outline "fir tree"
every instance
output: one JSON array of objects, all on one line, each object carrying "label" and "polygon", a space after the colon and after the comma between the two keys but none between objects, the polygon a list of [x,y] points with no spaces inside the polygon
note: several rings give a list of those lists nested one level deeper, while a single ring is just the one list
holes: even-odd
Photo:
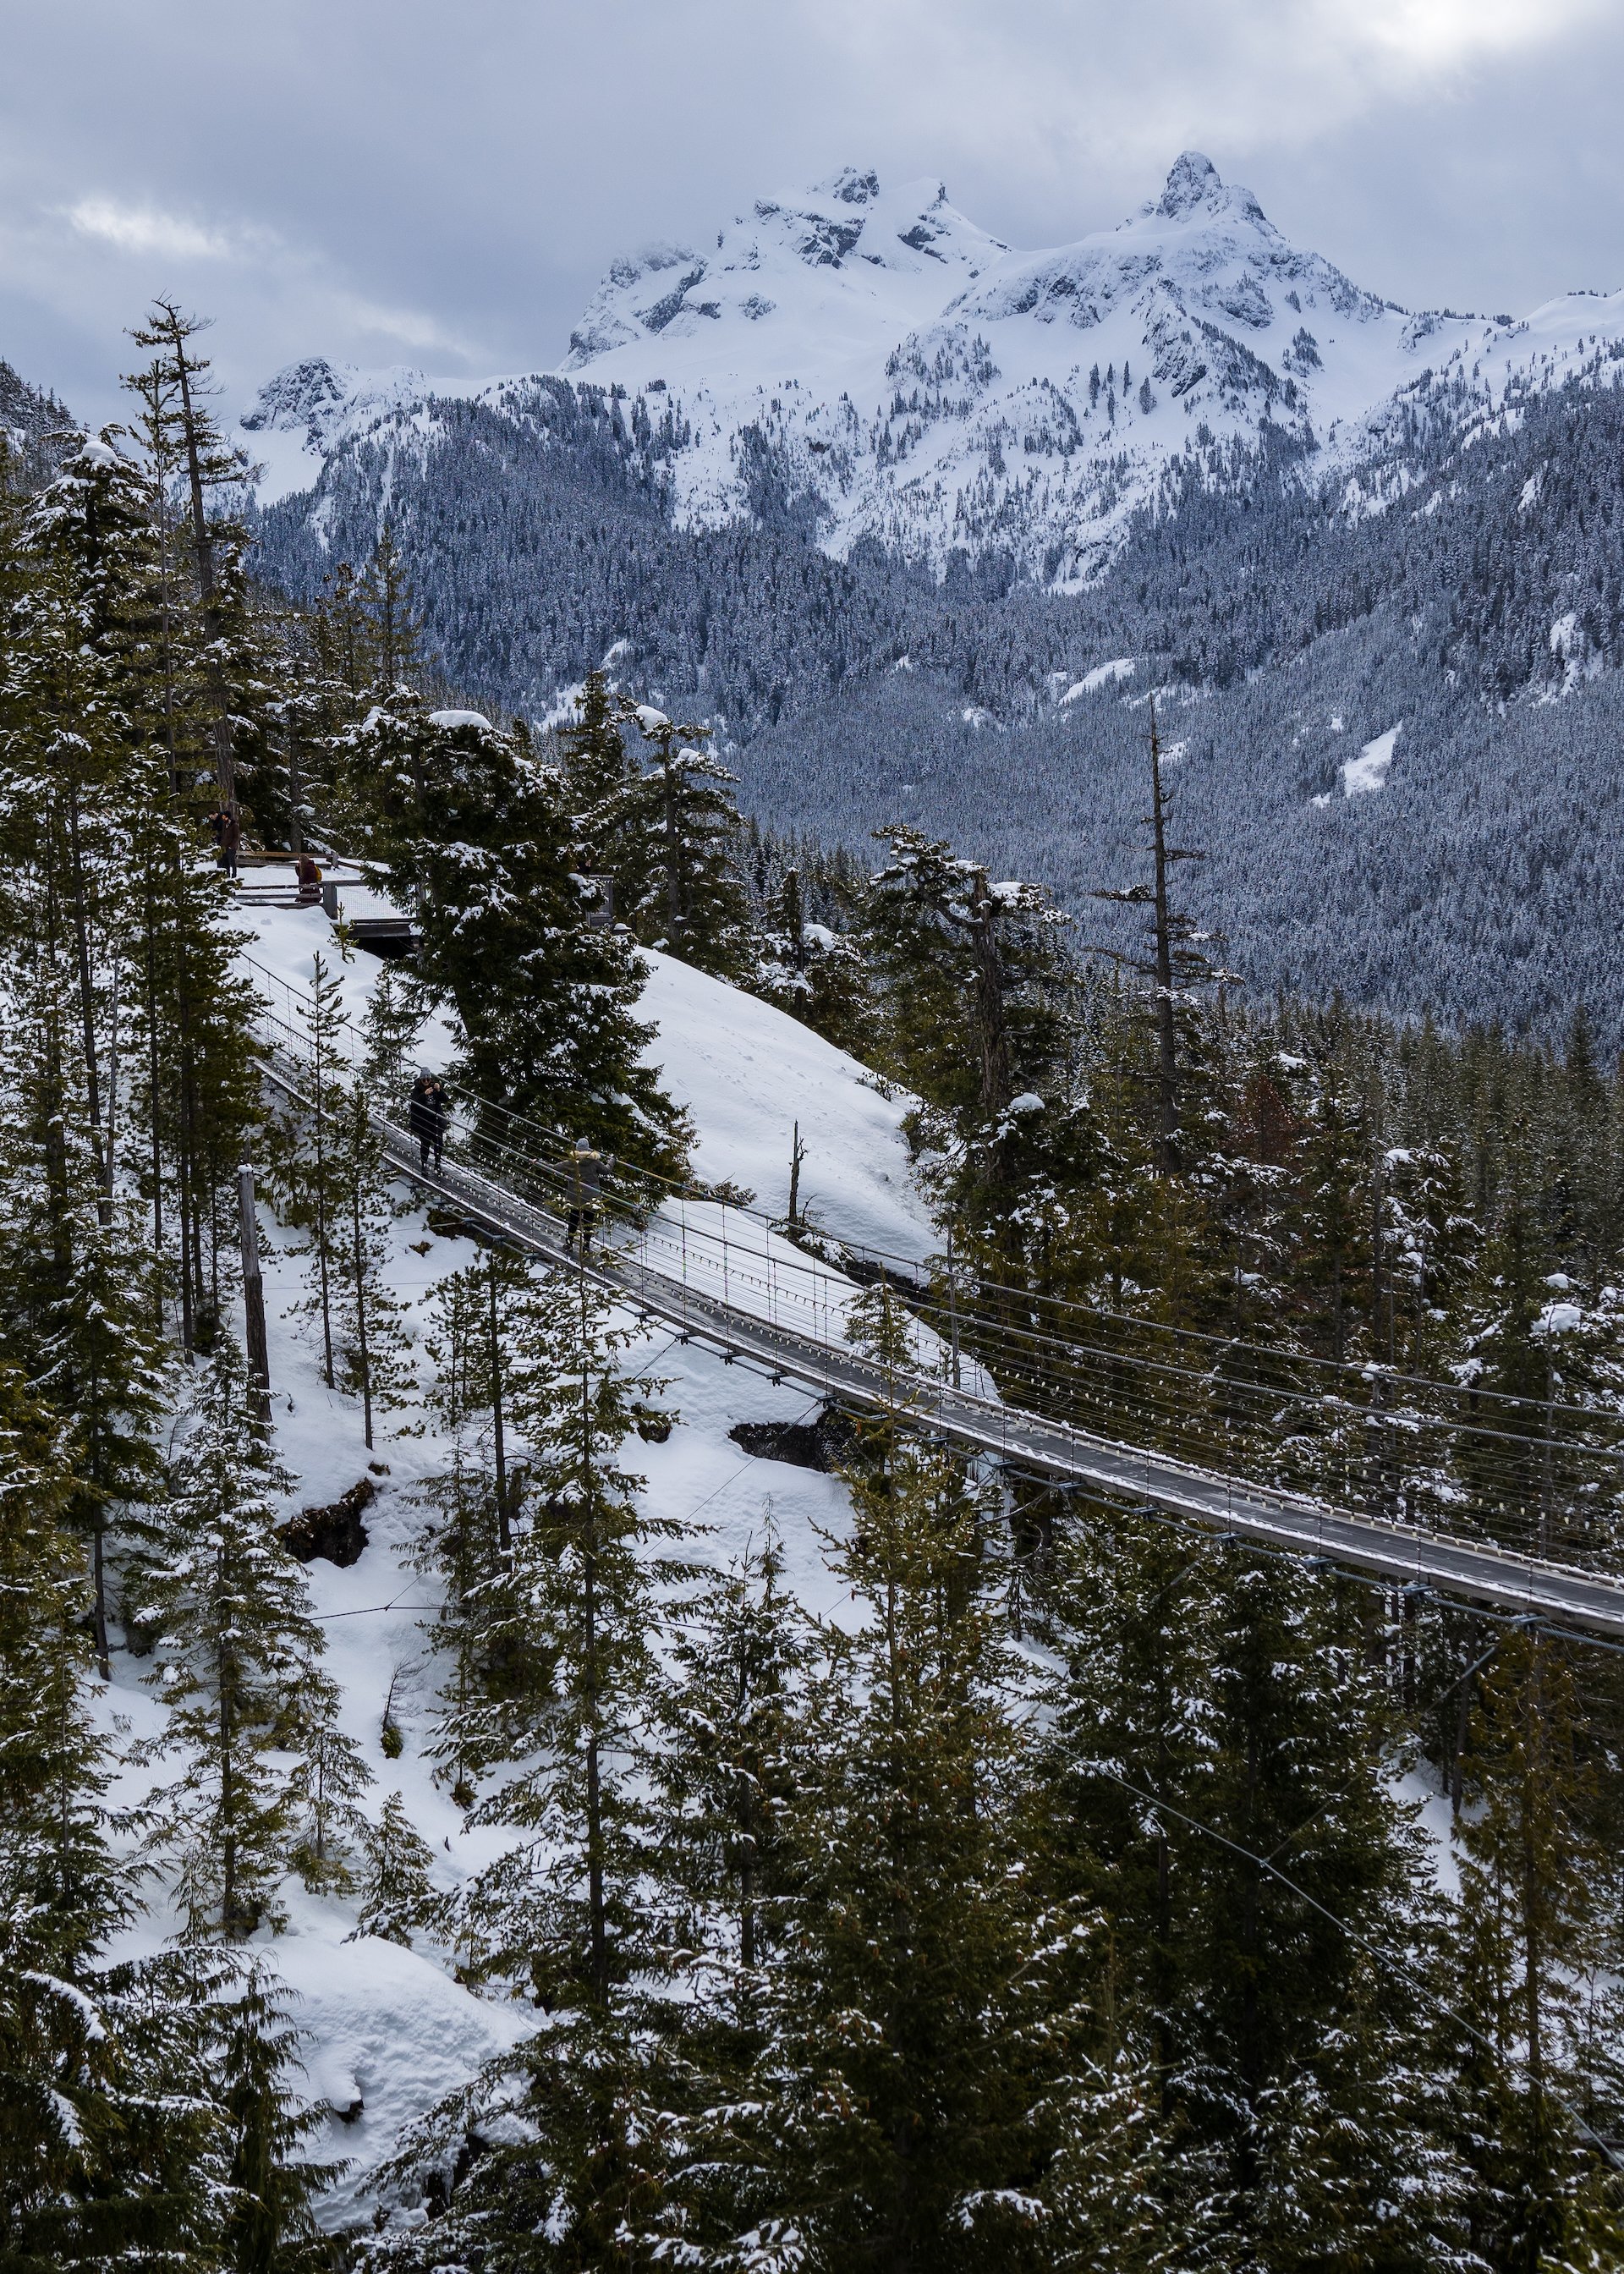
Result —
[{"label": "fir tree", "polygon": [[[675,1173],[687,1132],[651,1072],[637,1061],[649,1033],[634,1017],[641,977],[626,936],[595,929],[574,862],[561,784],[529,749],[471,713],[433,715],[402,697],[375,710],[352,739],[353,766],[377,787],[364,839],[386,863],[395,892],[416,905],[422,941],[417,966],[426,985],[455,1009],[463,1041],[460,1077],[478,1097],[592,1140],[630,1166]],[[490,1134],[506,1138],[500,1116]]]},{"label": "fir tree", "polygon": [[643,882],[626,822],[624,802],[636,778],[636,770],[626,746],[620,706],[602,668],[587,673],[574,720],[559,731],[564,779],[583,869],[613,877],[621,910],[635,906]]},{"label": "fir tree", "polygon": [[367,1826],[362,1835],[365,1869],[355,1931],[410,1946],[413,1932],[425,1926],[434,1912],[435,1899],[429,1871],[433,1852],[416,1831],[398,1790],[387,1796],[376,1824]]},{"label": "fir tree", "polygon": [[1482,1676],[1470,1722],[1467,1790],[1470,1805],[1457,1821],[1462,1905],[1460,1966],[1466,2014],[1477,2033],[1463,2052],[1468,2153],[1478,2172],[1477,2245],[1496,2270],[1605,2266],[1624,2248],[1624,2194],[1596,2142],[1614,2134],[1624,2097],[1624,2074],[1615,2059],[1597,2063],[1594,2046],[1619,2044],[1618,1991],[1597,1983],[1616,1965],[1618,1922],[1605,1902],[1606,1865],[1590,1829],[1591,1766],[1585,1758],[1574,1666],[1561,1645],[1539,1636],[1509,1635]]},{"label": "fir tree", "polygon": [[[132,1579],[137,1619],[155,1630],[154,1681],[168,1707],[162,1756],[180,1755],[180,1774],[162,1791],[157,1840],[176,1860],[177,1890],[192,1934],[239,1939],[275,1910],[275,1890],[299,1851],[302,1817],[313,1810],[331,1839],[334,1809],[365,1780],[335,1725],[337,1691],[320,1667],[322,1636],[310,1616],[304,1574],[274,1533],[271,1495],[287,1485],[228,1345],[203,1375],[193,1423],[177,1449],[164,1495],[145,1518],[139,1572]],[[321,1832],[305,1833],[313,1857]]]},{"label": "fir tree", "polygon": [[811,2265],[1028,2267],[1061,2262],[1068,2204],[1056,2159],[1091,2164],[1092,2220],[1131,2225],[1131,2191],[1145,2174],[1093,2062],[1086,1929],[1079,1913],[1046,1903],[1033,1873],[1025,1825],[1023,1746],[1006,1709],[1011,1672],[983,1562],[981,1501],[956,1461],[903,1442],[877,1466],[853,1471],[854,1537],[833,1562],[863,1609],[856,1633],[829,1632],[796,1728],[792,1892],[774,1923],[780,1943],[762,1998],[769,2095],[734,2097],[694,2131],[690,2161],[666,2183],[695,2240],[718,2248],[717,2263],[745,2263],[747,2237],[795,2239]]},{"label": "fir tree", "polygon": [[652,705],[626,704],[620,715],[635,725],[651,753],[651,772],[636,779],[623,795],[614,823],[617,837],[629,847],[638,896],[627,913],[641,938],[720,977],[736,977],[747,966],[749,952],[748,904],[738,870],[740,822],[730,787],[737,779],[704,748],[711,731],[700,724],[675,722]]}]

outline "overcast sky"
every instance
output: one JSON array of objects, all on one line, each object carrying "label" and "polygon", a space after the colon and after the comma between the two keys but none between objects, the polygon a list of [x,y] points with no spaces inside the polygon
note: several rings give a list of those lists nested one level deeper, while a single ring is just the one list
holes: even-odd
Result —
[{"label": "overcast sky", "polygon": [[1189,146],[1253,189],[1282,230],[1404,304],[1520,312],[1568,286],[1624,286],[1624,0],[0,0],[0,354],[91,418],[111,415],[127,326],[159,289],[216,318],[212,350],[235,398],[299,355],[476,374],[550,365],[609,257],[658,236],[698,237],[749,200],[861,162],[894,177],[939,173],[955,202],[989,230],[1026,248],[1064,242],[1122,219]]}]

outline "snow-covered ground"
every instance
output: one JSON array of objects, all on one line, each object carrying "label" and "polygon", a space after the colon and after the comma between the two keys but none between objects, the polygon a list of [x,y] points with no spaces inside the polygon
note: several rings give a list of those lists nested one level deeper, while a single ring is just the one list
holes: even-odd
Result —
[{"label": "snow-covered ground", "polygon": [[[365,1805],[375,1815],[395,1789],[434,1854],[435,1882],[448,1892],[492,1856],[503,1834],[469,1827],[422,1751],[436,1683],[431,1641],[439,1590],[405,1561],[417,1520],[412,1491],[440,1464],[443,1448],[413,1412],[380,1416],[369,1453],[357,1403],[326,1389],[312,1321],[298,1313],[307,1267],[290,1252],[294,1239],[261,1210],[268,1338],[277,1449],[295,1479],[284,1511],[330,1503],[366,1477],[378,1489],[364,1517],[368,1546],[348,1570],[318,1559],[308,1570],[312,1606],[327,1635],[327,1667],[342,1691],[342,1724],[374,1772]],[[649,1051],[698,1126],[700,1172],[751,1185],[771,1207],[782,1206],[791,1124],[798,1118],[809,1147],[806,1193],[829,1231],[921,1257],[931,1246],[928,1216],[908,1183],[900,1104],[883,1098],[859,1065],[776,1011],[661,957],[652,957],[644,1009],[659,1031]],[[323,2210],[335,2228],[365,2213],[370,2175],[388,2154],[399,2128],[528,2029],[526,2009],[472,1993],[455,1980],[448,1954],[420,1939],[413,1949],[354,1934],[354,1904],[289,1884],[282,1892],[288,1924],[262,1946],[293,1999],[311,2097],[330,2112],[310,2152],[348,2162]],[[680,1419],[665,1444],[630,1443],[627,1465],[645,1477],[650,1508],[695,1527],[690,1556],[723,1564],[760,1537],[771,1508],[793,1592],[813,1611],[837,1617],[846,1597],[826,1566],[821,1539],[842,1532],[849,1510],[844,1487],[830,1475],[745,1455],[727,1434],[737,1423],[811,1419],[817,1401],[650,1326],[628,1360],[669,1382],[663,1400]],[[246,972],[269,994],[267,974],[304,992],[319,951],[340,976],[348,1013],[358,1021],[380,966],[364,953],[345,963],[322,913],[239,906]],[[412,1340],[421,1340],[437,1284],[476,1256],[471,1241],[435,1233],[402,1186],[388,1273]],[[162,1717],[141,1662],[121,1652],[99,1708],[121,1739],[155,1737]],[[386,1704],[405,1742],[394,1760],[381,1748]],[[120,1797],[132,1798],[157,1771],[128,1771]],[[174,1924],[160,1907],[140,1932],[147,1941]]]},{"label": "snow-covered ground", "polygon": [[787,1210],[791,1148],[797,1124],[804,1150],[798,1207],[820,1230],[846,1243],[918,1264],[939,1244],[913,1178],[900,1125],[912,1099],[885,1092],[861,1064],[779,1011],[656,951],[643,951],[649,971],[639,1013],[659,1030],[646,1053],[674,1100],[690,1110],[700,1135],[693,1166],[702,1178],[751,1190],[766,1213],[782,1218]]}]

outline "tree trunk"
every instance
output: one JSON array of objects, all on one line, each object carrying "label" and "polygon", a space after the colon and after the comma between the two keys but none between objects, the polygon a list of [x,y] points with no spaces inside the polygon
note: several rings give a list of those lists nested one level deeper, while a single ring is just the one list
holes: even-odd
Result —
[{"label": "tree trunk", "polygon": [[370,1452],[373,1448],[372,1404],[366,1329],[366,1285],[360,1209],[359,1174],[350,1183],[353,1270],[357,1311],[357,1333],[364,1412],[364,1442]]},{"label": "tree trunk", "polygon": [[1173,981],[1172,939],[1168,877],[1169,865],[1158,729],[1153,701],[1150,714],[1154,878],[1154,914],[1157,1024],[1158,1164],[1162,1174],[1176,1174],[1179,1164],[1178,1128],[1178,1073]]},{"label": "tree trunk", "polygon": [[192,400],[190,371],[183,339],[176,337],[176,365],[182,404],[182,430],[186,459],[192,518],[194,555],[200,606],[208,647],[207,675],[213,713],[212,725],[218,785],[222,803],[229,810],[235,808],[235,763],[229,697],[219,653],[222,629],[217,606],[213,541],[207,521],[197,420]]},{"label": "tree trunk", "polygon": [[102,1192],[98,1199],[98,1218],[104,1228],[111,1224],[111,1147],[104,1142],[89,948],[85,878],[77,786],[71,783],[66,795],[77,970],[83,1050],[85,1056],[87,1108]]},{"label": "tree trunk", "polygon": [[511,1555],[511,1525],[505,1453],[503,1395],[500,1330],[497,1296],[497,1269],[494,1252],[489,1259],[489,1340],[492,1396],[493,1443],[499,1546],[505,1562]]}]

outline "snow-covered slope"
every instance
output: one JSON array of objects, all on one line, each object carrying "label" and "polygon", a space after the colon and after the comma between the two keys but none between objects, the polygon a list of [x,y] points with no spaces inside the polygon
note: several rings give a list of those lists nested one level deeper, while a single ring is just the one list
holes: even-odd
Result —
[{"label": "snow-covered slope", "polygon": [[[365,1552],[346,1570],[320,1560],[308,1568],[312,1605],[327,1637],[327,1667],[342,1690],[344,1725],[375,1775],[364,1803],[374,1815],[395,1789],[435,1855],[434,1880],[450,1893],[499,1850],[504,1834],[470,1828],[425,1756],[437,1678],[431,1636],[440,1593],[432,1577],[410,1568],[404,1553],[421,1518],[413,1488],[440,1463],[444,1449],[417,1412],[381,1415],[374,1449],[365,1446],[358,1404],[325,1387],[297,1240],[261,1209],[274,1416],[279,1453],[294,1476],[286,1510],[328,1504],[364,1479],[374,1484]],[[662,956],[652,956],[643,1009],[658,1031],[647,1051],[695,1122],[700,1173],[756,1188],[763,1207],[782,1208],[793,1123],[809,1144],[805,1190],[815,1216],[833,1235],[918,1257],[932,1246],[928,1216],[908,1178],[901,1102],[883,1097],[861,1065],[773,1009]],[[284,1931],[259,1941],[291,1996],[311,2099],[330,2112],[310,2152],[348,2165],[324,2203],[324,2222],[336,2229],[366,2214],[371,2175],[388,2154],[399,2129],[528,2029],[526,2010],[475,1995],[455,1981],[453,1954],[420,1936],[414,1948],[354,1935],[354,1901],[306,1894],[287,1883]],[[661,1513],[697,1527],[686,1553],[724,1564],[771,1517],[781,1537],[788,1581],[809,1608],[838,1617],[843,1599],[820,1542],[845,1528],[846,1490],[832,1476],[745,1454],[728,1434],[737,1423],[809,1419],[818,1401],[678,1339],[658,1324],[646,1329],[635,1360],[670,1383],[664,1400],[681,1419],[665,1444],[630,1443],[626,1457]],[[344,963],[321,911],[239,907],[245,972],[274,1009],[294,1015],[289,990],[308,990],[316,952],[339,976],[346,1015],[358,1022],[380,966],[364,954]],[[476,1256],[470,1242],[434,1229],[402,1190],[388,1276],[419,1359],[438,1284]],[[101,1709],[117,1747],[159,1736],[162,1713],[139,1661],[119,1651]],[[790,1248],[729,1210],[738,1263]],[[386,1705],[405,1743],[395,1759],[381,1750]],[[138,1799],[155,1771],[132,1769],[119,1796]],[[424,1056],[443,1058],[447,1037],[436,1029],[424,1039]],[[173,1926],[160,1904],[140,1940]]]},{"label": "snow-covered slope", "polygon": [[[952,548],[1011,550],[1027,571],[1057,584],[1093,572],[1172,461],[1222,443],[1253,448],[1266,429],[1306,453],[1355,462],[1391,430],[1395,407],[1447,379],[1455,401],[1490,408],[1511,382],[1555,383],[1624,332],[1624,300],[1575,294],[1550,303],[1525,322],[1403,311],[1287,240],[1245,188],[1224,183],[1206,157],[1185,152],[1157,196],[1119,226],[1043,252],[1012,251],[959,214],[935,179],[891,186],[851,166],[808,191],[758,201],[702,246],[661,244],[614,264],[574,331],[561,374],[620,395],[630,430],[664,433],[661,459],[680,519],[718,523],[758,507],[763,485],[808,507],[831,551],[874,537],[941,566]],[[407,371],[370,377],[312,358],[277,374],[244,421],[269,464],[267,498],[314,479],[325,456],[364,436],[395,443],[432,437],[433,395],[469,395],[523,418],[537,380],[432,384]]]},{"label": "snow-covered slope", "polygon": [[727,1183],[756,1193],[758,1206],[777,1218],[786,1215],[791,1150],[797,1126],[804,1149],[798,1207],[817,1229],[846,1245],[913,1262],[921,1262],[939,1245],[914,1179],[900,1124],[911,1100],[888,1094],[860,1063],[776,1009],[657,951],[643,951],[649,974],[638,1011],[658,1029],[646,1053],[673,1099],[688,1108],[700,1135],[693,1163],[697,1174],[711,1184]]}]

